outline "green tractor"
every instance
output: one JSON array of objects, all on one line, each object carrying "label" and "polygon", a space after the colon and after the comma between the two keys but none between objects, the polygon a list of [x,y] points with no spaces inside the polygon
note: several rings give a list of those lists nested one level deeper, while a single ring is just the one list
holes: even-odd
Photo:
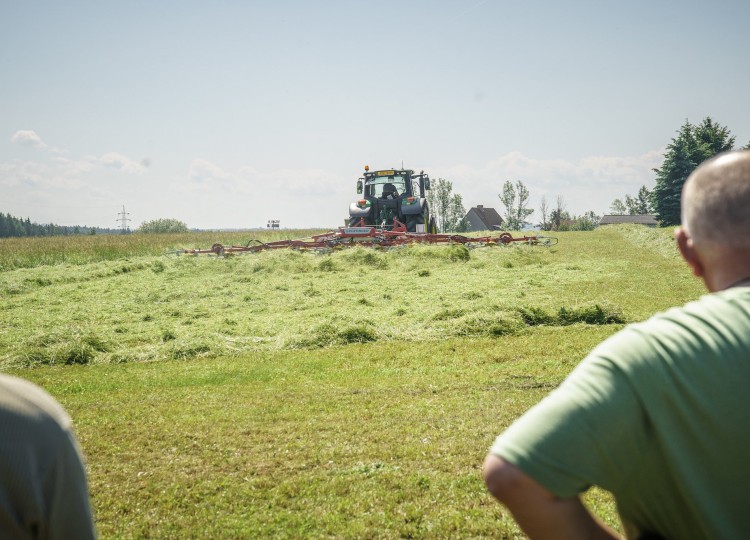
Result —
[{"label": "green tractor", "polygon": [[431,217],[425,191],[430,189],[430,179],[423,171],[416,175],[413,170],[397,169],[380,170],[370,172],[369,167],[365,166],[364,176],[357,181],[357,193],[363,197],[349,206],[349,226],[365,225],[388,229],[393,228],[394,219],[404,224],[409,232],[437,234],[437,230],[434,217]]}]

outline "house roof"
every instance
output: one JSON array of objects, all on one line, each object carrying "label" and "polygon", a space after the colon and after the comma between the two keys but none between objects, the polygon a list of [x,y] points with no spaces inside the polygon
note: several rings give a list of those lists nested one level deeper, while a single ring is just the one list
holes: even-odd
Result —
[{"label": "house roof", "polygon": [[604,215],[599,222],[600,225],[613,224],[622,224],[624,223],[650,225],[659,225],[655,215],[649,214],[643,214],[641,215]]},{"label": "house roof", "polygon": [[500,227],[503,222],[502,218],[494,208],[489,208],[479,204],[478,206],[471,208],[467,214],[474,213],[486,227],[486,230],[491,230]]}]

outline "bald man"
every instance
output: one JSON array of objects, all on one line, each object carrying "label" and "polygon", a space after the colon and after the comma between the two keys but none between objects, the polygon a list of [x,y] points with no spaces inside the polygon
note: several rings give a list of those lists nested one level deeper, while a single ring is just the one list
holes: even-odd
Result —
[{"label": "bald man", "polygon": [[697,167],[684,186],[682,198],[682,226],[675,231],[678,248],[694,275],[704,281],[709,293],[697,301],[657,315],[642,323],[630,325],[592,351],[561,385],[496,439],[484,463],[484,478],[490,492],[509,509],[523,530],[532,538],[617,538],[616,534],[595,519],[582,504],[578,495],[595,484],[614,494],[627,538],[750,538],[750,304],[750,150],[721,155]]}]

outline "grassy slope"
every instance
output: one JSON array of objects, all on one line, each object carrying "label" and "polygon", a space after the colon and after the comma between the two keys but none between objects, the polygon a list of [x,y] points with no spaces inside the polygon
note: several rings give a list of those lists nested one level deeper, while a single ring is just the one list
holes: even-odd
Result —
[{"label": "grassy slope", "polygon": [[[494,436],[559,382],[586,352],[620,325],[524,326],[517,308],[540,308],[548,313],[600,303],[634,321],[697,296],[702,291],[672,253],[666,231],[620,228],[560,235],[561,245],[553,249],[519,247],[473,250],[468,261],[451,261],[449,247],[378,253],[351,251],[325,256],[294,253],[270,253],[227,260],[141,257],[72,267],[55,266],[0,273],[1,358],[5,369],[36,381],[58,397],[72,415],[87,458],[98,525],[103,537],[447,537],[518,536],[517,528],[492,503],[482,489],[478,466]],[[594,490],[588,500],[606,520],[617,523],[610,498]],[[19,367],[66,359],[77,346],[88,366]],[[371,344],[340,344],[357,339],[375,339]]]}]

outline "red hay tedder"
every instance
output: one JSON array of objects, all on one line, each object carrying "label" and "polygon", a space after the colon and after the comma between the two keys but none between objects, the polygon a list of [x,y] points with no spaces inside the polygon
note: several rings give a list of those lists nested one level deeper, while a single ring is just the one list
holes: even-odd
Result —
[{"label": "red hay tedder", "polygon": [[473,237],[450,233],[440,234],[408,232],[405,224],[394,218],[392,227],[388,229],[365,225],[363,219],[358,225],[344,227],[305,239],[264,242],[252,240],[245,246],[226,246],[216,243],[209,249],[188,249],[178,250],[171,253],[192,255],[207,254],[223,255],[245,253],[252,253],[269,250],[290,248],[299,250],[330,251],[340,248],[358,246],[384,248],[413,244],[460,244],[472,247],[490,245],[507,245],[513,243],[524,243],[530,245],[549,246],[557,244],[557,238],[542,235],[514,237],[508,231],[497,235]]}]

